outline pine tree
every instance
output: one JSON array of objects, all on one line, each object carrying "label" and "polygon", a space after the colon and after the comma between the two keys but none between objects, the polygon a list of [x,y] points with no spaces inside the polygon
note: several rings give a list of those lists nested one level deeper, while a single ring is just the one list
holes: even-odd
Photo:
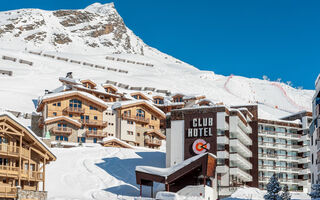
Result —
[{"label": "pine tree", "polygon": [[264,199],[267,200],[282,200],[281,195],[280,197],[279,193],[281,190],[280,184],[279,182],[276,174],[274,174],[270,179],[268,184],[267,185],[267,192],[265,196],[264,194]]},{"label": "pine tree", "polygon": [[320,198],[320,184],[313,184],[311,188],[312,190],[311,191],[313,192],[309,193],[309,197],[310,195],[312,199],[315,199]]},{"label": "pine tree", "polygon": [[283,187],[283,191],[281,195],[282,200],[291,200],[291,194],[289,192],[288,185],[286,185]]}]

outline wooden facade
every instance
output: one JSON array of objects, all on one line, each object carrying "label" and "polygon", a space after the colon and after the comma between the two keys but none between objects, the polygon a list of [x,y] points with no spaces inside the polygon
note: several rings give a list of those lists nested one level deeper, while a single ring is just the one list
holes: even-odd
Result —
[{"label": "wooden facade", "polygon": [[44,144],[39,140],[35,134],[16,121],[15,117],[7,113],[0,114],[0,199],[15,199],[17,196],[17,185],[23,190],[34,191],[39,191],[39,185],[42,181],[42,189],[45,190],[46,164],[52,161],[56,160],[56,158]]},{"label": "wooden facade", "polygon": [[152,148],[159,148],[161,145],[161,141],[165,139],[165,135],[161,133],[160,126],[160,121],[165,119],[165,115],[159,110],[155,107],[143,101],[138,102],[134,102],[117,108],[117,113],[120,123],[126,124],[126,123],[130,124],[134,124],[133,137],[127,137],[126,134],[127,134],[125,130],[121,130],[121,133],[119,133],[121,139],[130,143],[137,146],[142,146]]},{"label": "wooden facade", "polygon": [[73,92],[63,93],[57,96],[43,100],[38,107],[38,111],[42,113],[42,118],[39,122],[39,125],[43,127],[43,134],[49,132],[52,140],[68,142],[87,142],[88,139],[93,142],[101,141],[102,137],[108,137],[104,130],[108,125],[107,121],[104,120],[103,115],[104,111],[107,109],[107,105],[96,99],[82,93],[75,91]]}]

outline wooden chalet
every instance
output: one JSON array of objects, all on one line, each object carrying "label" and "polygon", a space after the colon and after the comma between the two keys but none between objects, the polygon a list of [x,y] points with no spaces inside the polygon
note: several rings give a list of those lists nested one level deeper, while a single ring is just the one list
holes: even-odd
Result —
[{"label": "wooden chalet", "polygon": [[4,113],[0,113],[0,185],[0,199],[16,199],[20,197],[19,199],[35,200],[38,198],[24,198],[18,195],[20,191],[28,191],[26,193],[36,193],[32,195],[41,193],[39,185],[42,181],[42,190],[45,191],[46,164],[56,160],[55,156],[41,140],[29,129],[23,125],[10,113],[2,112]]}]

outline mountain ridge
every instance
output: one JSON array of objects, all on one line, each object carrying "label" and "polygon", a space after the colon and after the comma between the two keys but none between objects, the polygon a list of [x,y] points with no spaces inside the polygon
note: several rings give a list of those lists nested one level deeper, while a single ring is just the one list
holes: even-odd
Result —
[{"label": "mountain ridge", "polygon": [[[293,88],[287,84],[252,78],[247,78],[239,76],[223,76],[210,71],[202,71],[186,63],[147,45],[127,27],[112,3],[104,4],[96,3],[86,7],[85,9],[48,11],[37,9],[28,9],[0,12],[0,56],[8,56],[33,62],[33,67],[27,67],[21,63],[0,59],[0,69],[13,71],[13,77],[0,76],[0,94],[5,96],[9,99],[0,99],[0,107],[27,112],[35,111],[32,100],[43,94],[46,89],[52,90],[59,85],[58,77],[64,76],[68,72],[73,71],[76,78],[92,79],[98,83],[104,83],[106,79],[133,86],[151,87],[189,94],[204,94],[210,99],[230,105],[243,104],[258,104],[261,116],[266,117],[280,117],[305,109],[311,111],[311,100],[313,91]],[[84,62],[116,69],[117,71],[102,70],[83,65]],[[67,58],[68,62],[57,60],[57,57]],[[153,67],[136,64],[138,63],[150,63]],[[54,55],[55,59],[45,57],[44,54]],[[78,60],[81,64],[70,63],[70,60]],[[105,56],[114,57],[116,60],[107,60]],[[38,51],[39,55],[30,54],[30,51]],[[119,70],[126,70],[127,74],[119,73]],[[116,59],[126,60],[126,62],[120,62]]]}]

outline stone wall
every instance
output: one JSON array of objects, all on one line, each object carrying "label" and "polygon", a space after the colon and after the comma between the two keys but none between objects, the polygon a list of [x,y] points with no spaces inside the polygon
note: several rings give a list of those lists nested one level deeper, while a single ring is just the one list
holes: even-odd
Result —
[{"label": "stone wall", "polygon": [[17,200],[47,200],[47,192],[45,191],[31,191],[23,190],[19,188],[18,189],[17,196]]}]

